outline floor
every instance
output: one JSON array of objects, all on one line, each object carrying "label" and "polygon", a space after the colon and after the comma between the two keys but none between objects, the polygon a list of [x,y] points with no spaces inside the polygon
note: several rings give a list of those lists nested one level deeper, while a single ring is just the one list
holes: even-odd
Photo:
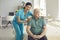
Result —
[{"label": "floor", "polygon": [[[47,30],[46,35],[48,39],[49,40],[60,40],[60,24],[59,26],[60,22],[49,22],[51,23],[47,23]],[[15,40],[15,34],[14,30],[10,24],[9,27],[5,28],[1,28],[0,26],[0,40]],[[25,25],[24,32],[24,40],[27,40],[27,34],[25,30],[26,28],[26,27]]]}]

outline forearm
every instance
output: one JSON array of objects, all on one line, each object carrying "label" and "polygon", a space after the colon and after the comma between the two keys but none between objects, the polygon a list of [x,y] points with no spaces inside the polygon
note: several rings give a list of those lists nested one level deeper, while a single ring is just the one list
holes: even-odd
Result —
[{"label": "forearm", "polygon": [[27,28],[26,30],[29,36],[30,35],[32,37],[33,37],[33,33],[30,31],[31,30]]},{"label": "forearm", "polygon": [[33,36],[33,34],[29,29],[28,31],[28,35]]},{"label": "forearm", "polygon": [[42,38],[45,34],[46,36],[46,28],[44,28],[42,33],[40,35]]},{"label": "forearm", "polygon": [[29,22],[31,18],[28,18],[24,20],[22,20],[18,17],[17,16],[17,20],[20,24],[21,23]]},{"label": "forearm", "polygon": [[19,23],[25,23],[25,20],[20,20]]},{"label": "forearm", "polygon": [[46,36],[46,30],[44,30],[41,34],[42,38],[45,34]]},{"label": "forearm", "polygon": [[21,20],[18,16],[17,19],[18,23],[24,23],[25,21],[26,20]]}]

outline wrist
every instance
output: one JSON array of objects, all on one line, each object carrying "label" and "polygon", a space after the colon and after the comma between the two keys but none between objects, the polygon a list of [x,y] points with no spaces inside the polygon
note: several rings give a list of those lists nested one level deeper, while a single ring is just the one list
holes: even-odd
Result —
[{"label": "wrist", "polygon": [[21,21],[19,22],[24,23],[26,21]]},{"label": "wrist", "polygon": [[34,35],[33,34],[29,34],[29,36],[33,37]]},{"label": "wrist", "polygon": [[44,35],[40,35],[40,38],[44,37],[42,36]]},{"label": "wrist", "polygon": [[34,37],[33,33],[31,36]]}]

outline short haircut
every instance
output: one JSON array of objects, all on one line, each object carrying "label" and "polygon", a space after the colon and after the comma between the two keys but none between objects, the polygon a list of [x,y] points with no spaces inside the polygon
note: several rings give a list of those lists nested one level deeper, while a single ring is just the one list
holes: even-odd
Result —
[{"label": "short haircut", "polygon": [[34,10],[34,14],[35,12],[35,11],[39,11],[40,13],[40,9],[36,8]]}]

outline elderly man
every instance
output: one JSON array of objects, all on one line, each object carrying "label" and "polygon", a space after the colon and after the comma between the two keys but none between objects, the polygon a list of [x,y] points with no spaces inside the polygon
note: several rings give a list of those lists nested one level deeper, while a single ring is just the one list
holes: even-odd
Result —
[{"label": "elderly man", "polygon": [[43,17],[39,16],[40,12],[40,10],[36,8],[35,10],[34,8],[34,12],[33,16],[29,22],[28,22],[26,30],[28,34],[28,40],[47,40],[47,37],[45,36],[46,30],[46,23]]}]

